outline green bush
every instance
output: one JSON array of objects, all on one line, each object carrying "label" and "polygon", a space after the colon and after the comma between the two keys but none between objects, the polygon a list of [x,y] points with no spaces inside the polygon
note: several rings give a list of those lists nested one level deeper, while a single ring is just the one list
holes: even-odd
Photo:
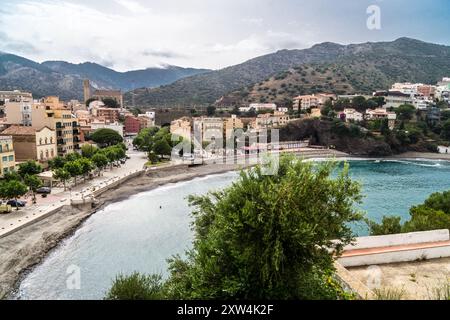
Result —
[{"label": "green bush", "polygon": [[164,296],[163,291],[163,286],[162,277],[158,275],[147,276],[136,272],[129,276],[121,275],[117,276],[111,288],[108,292],[105,299],[108,300],[162,300]]}]

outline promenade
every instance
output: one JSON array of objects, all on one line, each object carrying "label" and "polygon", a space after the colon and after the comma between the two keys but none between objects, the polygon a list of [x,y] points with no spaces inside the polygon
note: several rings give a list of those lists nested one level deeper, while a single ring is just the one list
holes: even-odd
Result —
[{"label": "promenade", "polygon": [[66,190],[62,188],[52,188],[52,194],[44,198],[37,195],[37,203],[33,205],[30,197],[22,199],[27,201],[27,206],[17,211],[13,207],[13,213],[0,215],[0,238],[4,237],[24,227],[43,219],[66,206],[70,206],[71,203],[82,202],[86,198],[94,196],[98,190],[104,189],[120,180],[143,170],[144,166],[147,161],[146,154],[141,152],[130,151],[127,153],[130,158],[124,165],[103,171],[102,175],[81,183],[76,186]]}]

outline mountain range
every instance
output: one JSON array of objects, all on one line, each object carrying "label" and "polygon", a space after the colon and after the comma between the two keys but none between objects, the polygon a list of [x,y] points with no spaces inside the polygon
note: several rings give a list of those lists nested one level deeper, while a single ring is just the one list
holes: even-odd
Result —
[{"label": "mountain range", "polygon": [[50,95],[57,95],[64,100],[77,99],[82,100],[83,96],[83,79],[89,79],[93,88],[112,89],[127,91],[141,87],[157,87],[161,85],[168,84],[184,77],[210,71],[205,69],[184,68],[175,66],[167,66],[163,68],[150,68],[143,70],[139,70],[124,72],[119,72],[95,63],[88,62],[79,64],[74,64],[62,61],[47,61],[42,63],[38,63],[16,55],[0,52],[0,90],[11,90],[18,89],[30,92],[36,97],[40,97]]},{"label": "mountain range", "polygon": [[38,63],[19,56],[0,52],[0,90],[19,89],[32,92],[34,96],[59,95],[63,100],[82,99],[82,79],[90,79],[93,88],[131,90],[124,96],[127,103],[142,107],[209,105],[220,99],[225,103],[238,104],[245,104],[253,102],[273,102],[284,103],[296,95],[318,92],[353,93],[371,93],[376,90],[387,89],[392,83],[402,81],[434,83],[446,76],[450,76],[450,47],[421,41],[409,38],[401,38],[390,42],[373,42],[345,45],[328,42],[317,44],[307,49],[282,50],[252,59],[240,64],[215,71],[171,66],[124,72],[118,72],[95,63],[74,64],[62,61],[50,61]]},{"label": "mountain range", "polygon": [[[284,50],[252,59],[241,64],[181,79],[171,84],[155,88],[143,88],[134,90],[134,103],[139,106],[155,106],[200,105],[211,104],[221,97],[236,104],[254,102],[279,101],[298,94],[325,91],[334,91],[340,93],[371,93],[376,90],[386,89],[394,82],[403,81],[435,83],[443,77],[450,75],[450,47],[407,38],[401,38],[390,42],[370,42],[358,44],[343,45],[329,42],[321,43],[304,50]],[[130,93],[125,98],[130,100]]]}]

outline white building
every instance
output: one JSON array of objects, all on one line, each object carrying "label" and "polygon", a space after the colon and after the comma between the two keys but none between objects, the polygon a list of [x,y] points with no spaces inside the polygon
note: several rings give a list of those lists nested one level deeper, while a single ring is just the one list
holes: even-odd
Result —
[{"label": "white building", "polygon": [[32,97],[21,96],[14,99],[10,99],[6,100],[4,107],[5,115],[6,113],[7,123],[14,124],[19,124],[25,126],[32,126],[32,111],[33,101]]},{"label": "white building", "polygon": [[277,109],[277,108],[276,104],[272,103],[255,103],[251,104],[247,107],[242,107],[238,109],[242,112],[247,112],[253,109],[256,111],[267,110],[271,110],[276,111]]},{"label": "white building", "polygon": [[150,112],[146,112],[143,114],[139,114],[138,117],[147,117],[153,120],[155,120],[156,113],[153,111],[148,111]]},{"label": "white building", "polygon": [[413,105],[414,99],[414,95],[405,94],[405,93],[390,91],[388,95],[388,96],[385,97],[385,103],[384,108],[397,108],[402,105],[406,104],[410,104]]},{"label": "white building", "polygon": [[99,129],[110,129],[114,130],[119,133],[123,138],[124,136],[124,128],[122,124],[115,122],[117,123],[109,123],[94,121],[90,123],[90,124],[92,131],[95,131]]},{"label": "white building", "polygon": [[373,110],[371,109],[367,109],[366,111],[365,118],[370,121],[374,120],[387,119],[388,119],[388,123],[390,130],[394,129],[397,116],[395,112],[388,112],[386,109],[382,108],[378,108]]},{"label": "white building", "polygon": [[357,122],[363,121],[363,114],[360,112],[359,112],[352,108],[347,108],[340,114],[345,116],[345,121],[348,122],[352,121]]}]

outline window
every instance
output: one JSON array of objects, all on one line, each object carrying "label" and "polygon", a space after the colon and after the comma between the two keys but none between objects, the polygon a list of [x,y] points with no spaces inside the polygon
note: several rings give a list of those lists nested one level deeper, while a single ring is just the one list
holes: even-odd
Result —
[{"label": "window", "polygon": [[3,152],[3,147],[4,146],[0,145],[0,153]]},{"label": "window", "polygon": [[9,161],[12,162],[14,161],[14,156],[12,155],[9,156]]},{"label": "window", "polygon": [[45,144],[48,144],[48,138],[46,136],[45,140]]},{"label": "window", "polygon": [[39,139],[39,144],[42,145],[42,138]]},{"label": "window", "polygon": [[8,161],[8,157],[7,156],[3,156],[2,159],[3,162],[7,162]]}]

